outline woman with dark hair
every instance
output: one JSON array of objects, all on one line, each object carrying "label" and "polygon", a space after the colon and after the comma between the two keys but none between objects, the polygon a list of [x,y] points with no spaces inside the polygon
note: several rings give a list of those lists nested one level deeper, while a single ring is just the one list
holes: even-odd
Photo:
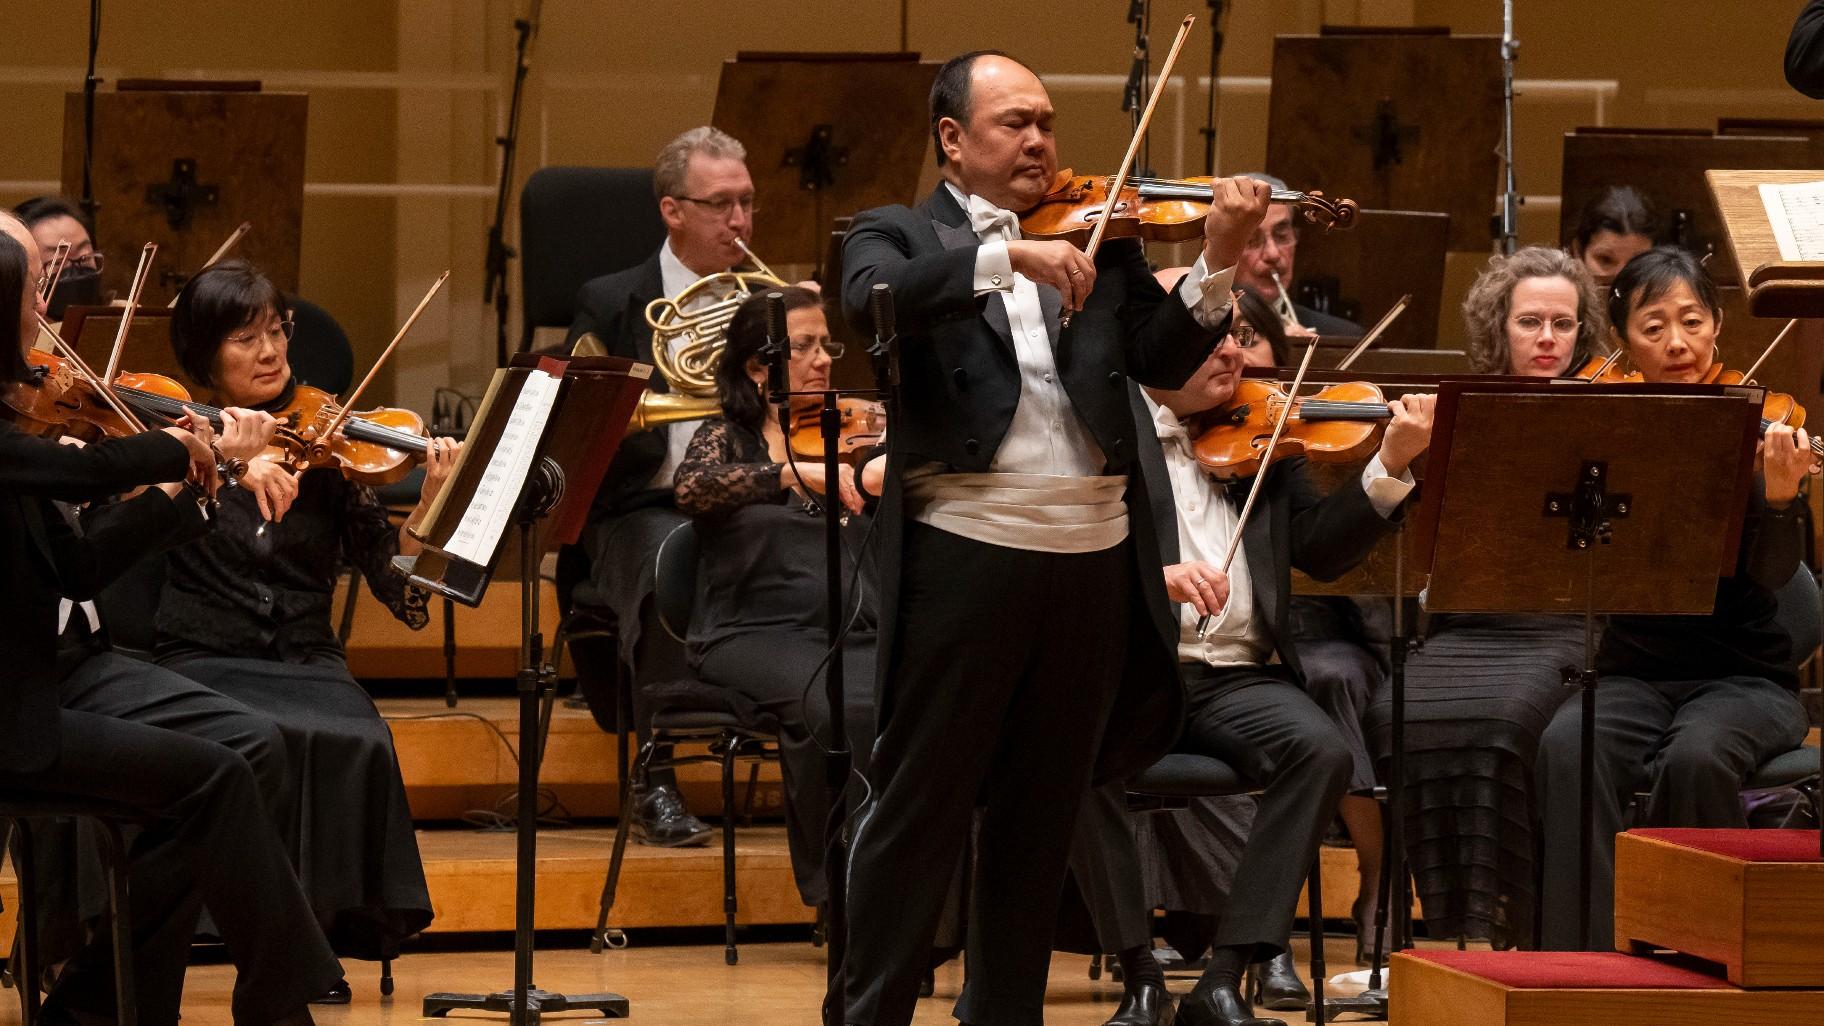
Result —
[{"label": "woman with dark hair", "polygon": [[12,212],[29,230],[45,259],[49,259],[61,243],[69,243],[69,249],[55,288],[49,297],[47,316],[51,321],[62,321],[67,306],[76,305],[94,305],[104,302],[100,281],[105,258],[95,245],[93,223],[75,204],[58,196],[48,195],[34,197],[20,202]]},{"label": "woman with dark hair", "polygon": [[[1800,746],[1807,731],[1791,637],[1778,618],[1778,596],[1800,570],[1803,541],[1800,494],[1805,478],[1818,472],[1807,431],[1777,423],[1764,431],[1733,572],[1718,583],[1713,612],[1697,616],[1612,616],[1598,648],[1595,738],[1595,844],[1590,905],[1600,913],[1613,906],[1614,837],[1636,792],[1647,791],[1641,825],[1717,828],[1747,827],[1740,787],[1761,762]],[[1609,309],[1615,337],[1648,384],[1704,382],[1715,364],[1722,313],[1716,289],[1692,254],[1665,246],[1634,258],[1616,279]],[[1542,739],[1536,770],[1544,844],[1543,948],[1565,950],[1578,947],[1582,704],[1574,700],[1561,706]],[[1613,950],[1612,917],[1591,916],[1591,950]]]},{"label": "woman with dark hair", "polygon": [[1590,201],[1583,211],[1568,249],[1571,255],[1582,263],[1599,287],[1607,289],[1622,268],[1634,257],[1653,248],[1657,243],[1662,230],[1661,222],[1651,203],[1641,192],[1630,186],[1610,186]]},{"label": "woman with dark hair", "polygon": [[[295,476],[259,461],[248,471],[252,485],[225,496],[211,534],[173,550],[156,619],[158,662],[274,718],[283,732],[294,772],[278,816],[318,917],[338,953],[364,959],[393,958],[401,941],[428,926],[432,911],[390,729],[349,671],[330,617],[332,597],[345,566],[356,566],[380,604],[413,630],[426,626],[428,596],[388,568],[393,556],[421,549],[405,528],[422,517],[452,470],[459,446],[446,438],[433,440],[419,504],[403,525],[395,526],[371,489],[347,480],[334,468],[313,468]],[[266,276],[239,260],[222,262],[192,277],[180,294],[171,320],[172,346],[184,369],[223,403],[277,411],[290,401],[294,387],[287,353],[291,332],[283,297]],[[346,1000],[346,983],[329,998]]]},{"label": "woman with dark hair", "polygon": [[[155,1026],[176,1024],[186,963],[200,908],[207,904],[239,972],[232,1006],[236,1023],[309,1024],[307,1001],[341,975],[262,805],[262,786],[283,760],[271,724],[154,666],[120,667],[106,686],[60,664],[58,619],[65,599],[86,599],[138,559],[206,528],[198,506],[207,495],[184,484],[188,476],[215,474],[218,460],[207,424],[173,427],[78,447],[28,435],[0,422],[0,565],[8,569],[0,659],[8,674],[0,693],[0,788],[9,793],[98,799],[128,808],[146,819],[131,848],[128,886],[133,896],[133,960],[139,1021]],[[24,356],[42,310],[34,291],[45,275],[37,245],[19,221],[0,214],[0,355],[7,388],[31,388]],[[115,1018],[109,931],[73,932],[65,951],[44,943],[46,926],[30,942],[63,965],[42,1010],[46,1023],[107,1022]],[[227,414],[218,450],[236,458],[249,458],[271,437],[271,420]],[[57,504],[98,500],[151,485],[78,531]],[[53,919],[76,913],[70,907],[52,906]],[[41,986],[15,973],[16,987]]]},{"label": "woman with dark hair", "polygon": [[[821,679],[826,656],[825,521],[812,504],[829,500],[822,458],[789,457],[775,408],[766,399],[767,368],[760,354],[767,338],[764,296],[745,301],[731,320],[715,375],[722,414],[699,425],[676,476],[677,506],[694,521],[700,544],[699,596],[686,647],[701,680],[739,692],[780,722],[782,766],[788,805],[788,832],[799,893],[808,906],[827,900],[823,871],[823,834],[832,804],[822,772],[829,716]],[[851,470],[845,465],[834,492],[847,514],[843,537],[849,626],[842,650],[848,741],[861,770],[873,735],[878,583],[867,541],[869,524]],[[828,388],[829,367],[842,348],[831,340],[820,299],[806,288],[785,288],[791,390],[800,391]],[[880,457],[864,475],[878,482]],[[794,407],[815,407],[813,399],[793,399]]]}]

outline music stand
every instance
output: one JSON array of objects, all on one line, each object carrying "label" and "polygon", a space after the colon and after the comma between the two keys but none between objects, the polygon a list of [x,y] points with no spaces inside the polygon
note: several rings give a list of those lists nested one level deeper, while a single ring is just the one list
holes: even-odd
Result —
[{"label": "music stand", "polygon": [[816,266],[824,259],[832,217],[884,205],[914,202],[928,144],[927,96],[938,65],[920,61],[916,53],[779,53],[741,52],[723,65],[711,123],[735,131],[749,153],[748,165],[760,203],[753,220],[757,252],[773,267],[789,264]]},{"label": "music stand", "polygon": [[1452,251],[1488,251],[1496,203],[1502,133],[1502,63],[1499,36],[1456,36],[1434,29],[1371,30],[1327,27],[1324,34],[1275,36],[1269,113],[1266,169],[1297,187],[1321,188],[1328,196],[1354,198],[1363,208],[1443,212],[1450,216],[1449,244]]},{"label": "music stand", "polygon": [[[135,312],[123,349],[122,366],[136,372],[162,374],[179,382],[195,396],[199,388],[177,360],[170,342],[170,310],[162,306],[152,307],[141,305]],[[125,306],[73,306],[67,309],[60,327],[62,337],[88,364],[99,372],[107,364]]]},{"label": "music stand", "polygon": [[616,994],[562,995],[533,986],[538,777],[541,758],[539,703],[555,684],[555,668],[547,663],[539,624],[537,564],[544,552],[577,540],[602,477],[620,442],[651,367],[616,358],[567,358],[518,354],[507,368],[497,370],[474,420],[452,477],[413,534],[426,545],[418,557],[396,557],[392,567],[414,584],[473,607],[480,602],[506,544],[508,522],[518,527],[520,555],[522,666],[516,677],[519,702],[515,959],[514,985],[510,990],[486,994],[433,993],[424,997],[424,1016],[441,1017],[456,1009],[506,1012],[511,1026],[537,1026],[543,1013],[591,1008],[612,1019],[629,1015],[628,999]]},{"label": "music stand", "polygon": [[[1353,229],[1346,232],[1301,231],[1296,254],[1296,279],[1292,287],[1297,301],[1368,326],[1407,294],[1413,296],[1409,307],[1369,349],[1436,349],[1451,220],[1447,214],[1412,211],[1362,210]],[[1329,300],[1328,305],[1310,301],[1320,294]]]},{"label": "music stand", "polygon": [[[1414,545],[1431,570],[1425,603],[1430,612],[1581,613],[1585,629],[1585,665],[1566,669],[1566,684],[1579,687],[1582,706],[1580,867],[1580,947],[1589,947],[1591,858],[1594,848],[1595,624],[1598,614],[1706,615],[1713,610],[1718,579],[1733,573],[1760,425],[1762,388],[1733,386],[1546,384],[1444,381],[1439,390],[1424,491],[1414,529]],[[1676,445],[1642,443],[1676,438]]]}]

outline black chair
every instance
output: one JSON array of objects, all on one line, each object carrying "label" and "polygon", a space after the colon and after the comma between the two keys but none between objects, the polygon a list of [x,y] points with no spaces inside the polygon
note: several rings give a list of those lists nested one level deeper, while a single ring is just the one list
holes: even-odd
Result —
[{"label": "black chair", "polygon": [[[1793,664],[1799,669],[1818,656],[1820,643],[1824,641],[1824,597],[1820,593],[1818,581],[1807,566],[1801,565],[1778,596],[1778,619],[1791,638]],[[1805,798],[1815,824],[1824,824],[1824,795],[1820,791],[1820,761],[1818,748],[1802,746],[1767,761],[1750,776],[1743,786],[1744,795],[1756,795],[1791,789]]]},{"label": "black chair", "polygon": [[529,348],[537,327],[568,327],[574,319],[576,296],[583,285],[591,279],[637,265],[651,256],[667,238],[653,192],[653,172],[647,168],[548,167],[535,171],[525,182],[520,199],[522,348]]},{"label": "black chair", "polygon": [[292,309],[294,332],[287,354],[294,377],[298,382],[338,396],[349,388],[353,378],[354,362],[352,346],[346,332],[329,312],[315,303],[300,297],[287,297]]},{"label": "black chair", "polygon": [[92,821],[96,825],[109,905],[117,1019],[121,1026],[137,1026],[137,1012],[133,971],[132,925],[128,880],[129,851],[121,825],[140,819],[135,812],[100,800],[0,791],[0,820],[11,824],[18,840],[13,849],[18,891],[18,909],[13,958],[9,960],[12,982],[19,991],[23,1026],[34,1026],[40,1020],[43,965],[37,951],[36,868],[33,848],[35,823],[55,819],[78,818]]},{"label": "black chair", "polygon": [[[654,709],[649,740],[642,745],[633,773],[638,776],[650,768],[708,762],[721,764],[723,867],[725,927],[725,961],[732,966],[738,959],[734,930],[737,910],[735,855],[735,764],[741,762],[778,761],[777,724],[765,715],[743,708],[739,696],[692,679],[669,684]],[[663,629],[683,643],[696,598],[698,541],[694,525],[685,522],[673,530],[661,545],[656,558],[655,602]],[[623,777],[621,813],[591,949],[599,954],[604,946],[625,946],[624,934],[608,928],[632,821],[628,787]],[[679,754],[685,746],[705,748],[703,754]],[[672,755],[659,759],[656,752],[671,749]]]}]

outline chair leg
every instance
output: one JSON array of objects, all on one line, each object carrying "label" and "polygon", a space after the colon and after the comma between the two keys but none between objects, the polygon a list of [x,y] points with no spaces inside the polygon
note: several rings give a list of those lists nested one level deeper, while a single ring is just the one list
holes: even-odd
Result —
[{"label": "chair leg", "polygon": [[743,801],[742,814],[742,821],[744,826],[752,826],[753,806],[761,766],[761,762],[757,760],[751,763]]},{"label": "chair leg", "polygon": [[1308,904],[1307,908],[1310,951],[1310,968],[1312,988],[1312,1002],[1308,1021],[1321,1025],[1326,1022],[1325,1003],[1325,987],[1327,972],[1324,947],[1325,934],[1322,897],[1321,853],[1311,864],[1307,888]]},{"label": "chair leg", "polygon": [[108,820],[97,820],[111,911],[111,936],[114,965],[117,1022],[122,1026],[137,1026],[137,1004],[132,945],[132,915],[128,883],[129,863],[128,848],[118,824]]},{"label": "chair leg", "polygon": [[15,983],[20,992],[22,1026],[37,1026],[40,1016],[40,993],[41,975],[37,952],[35,877],[32,826],[26,819],[15,820],[16,843],[15,852],[15,867],[18,889],[18,908],[15,940],[16,966],[14,973]]},{"label": "chair leg", "polygon": [[393,958],[384,958],[381,962],[380,992],[383,997],[391,997],[395,991],[395,983],[392,968]]},{"label": "chair leg", "polygon": [[456,656],[455,603],[446,596],[443,600],[443,651],[445,671],[445,697],[446,707],[455,708],[458,702],[456,687]]},{"label": "chair leg", "polygon": [[[591,939],[590,949],[593,954],[601,954],[605,947],[621,948],[627,944],[623,931],[608,929],[608,921],[615,898],[632,821],[632,808],[627,802],[628,792],[626,784],[623,780],[622,791],[623,802],[620,811],[609,869],[600,898],[597,924]],[[641,749],[636,765],[643,767],[651,760],[656,749],[656,743],[649,740]]]},{"label": "chair leg", "polygon": [[735,861],[734,770],[739,741],[732,737],[726,737],[722,760],[724,887],[725,927],[725,963],[735,965],[738,960],[735,936],[735,928],[737,907]]},{"label": "chair leg", "polygon": [[1102,955],[1091,955],[1088,971],[1088,978],[1093,981],[1101,980],[1102,972]]}]

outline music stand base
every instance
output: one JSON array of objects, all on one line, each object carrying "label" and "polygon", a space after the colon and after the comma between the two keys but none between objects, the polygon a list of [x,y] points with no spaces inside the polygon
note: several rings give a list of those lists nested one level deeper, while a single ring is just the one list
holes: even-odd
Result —
[{"label": "music stand base", "polygon": [[[1385,990],[1365,990],[1361,994],[1351,997],[1325,997],[1324,1002],[1324,1009],[1326,1017],[1348,1014],[1359,1014],[1371,1019],[1386,1020],[1388,1016],[1387,996]],[[1307,1013],[1307,1021],[1317,1021],[1314,1013]]]},{"label": "music stand base", "polygon": [[513,991],[504,991],[486,995],[476,994],[434,993],[423,998],[423,1015],[427,1017],[442,1017],[453,1011],[482,1011],[508,1014],[515,1026],[532,1026],[540,1022],[540,1014],[581,1010],[594,1010],[609,1018],[628,1018],[630,1008],[628,998],[615,994],[565,995],[534,989],[527,993],[527,1007],[522,1013],[515,1009]]}]

